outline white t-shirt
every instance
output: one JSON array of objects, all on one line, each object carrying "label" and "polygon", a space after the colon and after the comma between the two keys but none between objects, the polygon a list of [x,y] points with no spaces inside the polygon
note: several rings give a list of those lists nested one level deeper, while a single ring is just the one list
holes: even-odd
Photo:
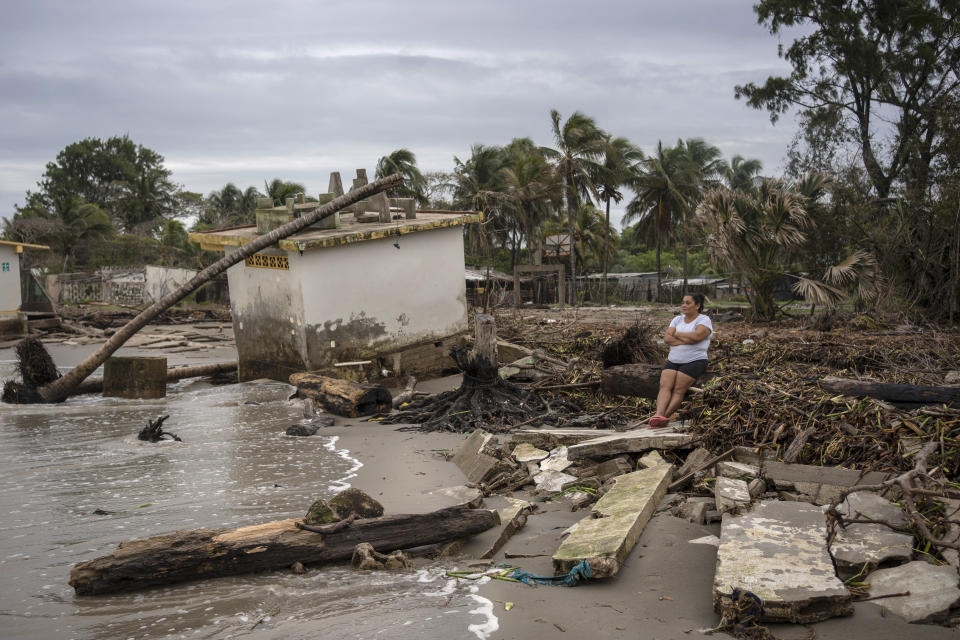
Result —
[{"label": "white t-shirt", "polygon": [[696,343],[671,346],[669,351],[668,360],[676,364],[683,364],[699,360],[707,359],[707,353],[713,331],[712,322],[708,315],[700,314],[690,323],[685,322],[683,314],[677,316],[670,322],[670,327],[674,327],[677,333],[684,333],[693,332],[698,325],[703,325],[710,329],[710,334],[704,339]]}]

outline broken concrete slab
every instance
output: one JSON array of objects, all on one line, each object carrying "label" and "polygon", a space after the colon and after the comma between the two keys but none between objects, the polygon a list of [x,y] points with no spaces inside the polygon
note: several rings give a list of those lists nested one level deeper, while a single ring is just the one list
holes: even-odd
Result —
[{"label": "broken concrete slab", "polygon": [[660,465],[655,467],[634,472],[617,477],[613,486],[593,507],[591,516],[578,522],[553,556],[553,566],[558,573],[568,571],[579,562],[588,560],[595,578],[608,577],[617,573],[665,494],[673,472],[673,465]]},{"label": "broken concrete slab", "polygon": [[734,447],[733,457],[735,461],[761,468],[767,462],[776,461],[776,450],[772,448],[758,448],[742,446]]},{"label": "broken concrete slab", "polygon": [[878,570],[869,574],[866,580],[870,585],[870,597],[906,592],[910,591],[910,596],[893,597],[873,600],[870,602],[912,623],[936,622],[944,619],[948,616],[950,608],[960,602],[960,591],[956,569],[948,565],[936,566],[923,561],[916,561],[896,567]]},{"label": "broken concrete slab", "polygon": [[740,479],[746,481],[759,477],[760,470],[758,467],[743,463],[726,461],[717,462],[717,476]]},{"label": "broken concrete slab", "polygon": [[528,443],[520,443],[513,450],[512,455],[515,460],[520,463],[533,462],[538,462],[546,458],[550,455],[548,451],[539,449]]},{"label": "broken concrete slab", "polygon": [[562,472],[573,464],[569,457],[568,447],[564,446],[560,446],[550,452],[549,456],[540,462],[540,469],[544,471],[555,471]]},{"label": "broken concrete slab", "polygon": [[764,621],[807,624],[838,616],[852,615],[853,607],[850,594],[835,574],[833,563],[827,549],[827,525],[823,510],[807,503],[794,502],[762,501],[749,513],[737,516],[725,515],[722,522],[714,585],[714,607],[717,612],[729,601],[734,589],[749,591],[764,600]]},{"label": "broken concrete slab", "polygon": [[[766,462],[763,469],[765,477],[772,482],[778,491],[792,491],[808,495],[816,505],[829,504],[837,500],[844,489],[855,486],[870,484],[879,484],[887,480],[890,475],[878,472],[864,472],[834,467],[826,467],[776,462]],[[895,497],[891,492],[890,497]]]},{"label": "broken concrete slab", "polygon": [[492,558],[517,532],[525,526],[528,514],[535,510],[535,505],[531,502],[507,497],[510,506],[498,510],[501,524],[500,533],[488,549],[479,556],[482,560]]},{"label": "broken concrete slab", "polygon": [[714,499],[706,497],[689,497],[686,501],[672,509],[671,512],[676,517],[698,524],[702,524],[706,522],[706,516],[707,512],[716,509]]},{"label": "broken concrete slab", "polygon": [[722,477],[717,477],[715,484],[715,500],[717,508],[721,513],[733,512],[737,512],[749,507],[752,501],[748,485],[745,481],[734,478]]},{"label": "broken concrete slab", "polygon": [[570,445],[604,436],[618,434],[615,430],[601,429],[587,429],[560,428],[556,429],[526,429],[515,432],[510,441],[515,444],[526,442],[539,448],[551,450],[559,446]]},{"label": "broken concrete slab", "polygon": [[652,468],[652,467],[667,463],[657,451],[650,451],[650,452],[642,456],[638,460],[638,465],[642,468]]},{"label": "broken concrete slab", "polygon": [[611,478],[629,473],[634,470],[630,462],[623,455],[603,462],[597,466],[595,476],[601,484],[604,483]]},{"label": "broken concrete slab", "polygon": [[[867,523],[853,523],[843,527],[837,526],[830,549],[840,578],[846,579],[872,571],[882,564],[901,564],[911,560],[914,539],[912,534],[895,531],[883,524]],[[902,509],[881,496],[865,492],[850,494],[837,509],[844,518],[880,520],[898,527],[909,528],[908,519]]]},{"label": "broken concrete slab", "polygon": [[512,470],[512,466],[491,454],[496,452],[498,441],[493,435],[482,430],[477,429],[466,439],[454,456],[452,460],[464,473],[469,482],[476,483],[484,482],[502,472]]},{"label": "broken concrete slab", "polygon": [[703,448],[698,447],[689,453],[684,463],[677,472],[676,475],[679,478],[683,477],[693,471],[712,457],[710,452]]},{"label": "broken concrete slab", "polygon": [[568,484],[578,481],[576,477],[559,471],[547,470],[533,476],[533,479],[538,493],[554,493],[562,491]]},{"label": "broken concrete slab", "polygon": [[[939,499],[944,505],[944,514],[948,522],[947,528],[943,536],[943,540],[956,543],[960,541],[960,500],[950,499]],[[942,548],[941,552],[945,560],[953,567],[960,569],[960,553],[956,549]]]},{"label": "broken concrete slab", "polygon": [[609,457],[624,453],[642,453],[655,449],[673,449],[688,446],[692,440],[692,435],[665,430],[639,429],[584,441],[568,447],[568,456],[572,461],[588,457]]}]

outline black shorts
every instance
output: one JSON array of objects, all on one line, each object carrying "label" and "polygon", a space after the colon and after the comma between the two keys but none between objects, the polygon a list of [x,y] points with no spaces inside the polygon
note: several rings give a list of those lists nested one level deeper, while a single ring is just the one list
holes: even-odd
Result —
[{"label": "black shorts", "polygon": [[668,360],[664,366],[664,370],[670,369],[675,370],[688,376],[695,380],[702,376],[705,372],[707,367],[708,362],[707,358],[686,363],[680,364],[674,363]]}]

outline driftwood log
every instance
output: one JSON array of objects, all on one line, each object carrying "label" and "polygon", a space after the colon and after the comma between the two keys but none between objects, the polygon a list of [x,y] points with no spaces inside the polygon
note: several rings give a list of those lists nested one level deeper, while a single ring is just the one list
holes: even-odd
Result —
[{"label": "driftwood log", "polygon": [[425,514],[384,516],[380,518],[355,520],[343,529],[325,535],[297,528],[298,518],[233,529],[209,529],[189,530],[123,543],[111,554],[73,566],[69,583],[79,595],[94,595],[127,591],[203,578],[210,578],[286,568],[297,562],[306,565],[351,560],[356,545],[366,542],[381,553],[444,542],[479,533],[495,526],[495,513],[489,510],[454,507]]},{"label": "driftwood log", "polygon": [[656,399],[659,389],[659,380],[663,365],[641,364],[627,364],[610,367],[602,370],[601,375],[602,391],[608,395],[632,396],[652,399]]},{"label": "driftwood log", "polygon": [[827,391],[833,393],[857,397],[871,397],[896,403],[937,404],[949,404],[960,407],[960,388],[887,383],[858,380],[830,376],[823,378],[820,382],[821,387]]},{"label": "driftwood log", "polygon": [[392,397],[388,390],[379,385],[363,384],[341,379],[328,377],[307,372],[292,374],[289,379],[290,383],[297,387],[299,396],[312,398],[325,410],[337,415],[348,417],[356,417],[390,412],[392,407]]}]

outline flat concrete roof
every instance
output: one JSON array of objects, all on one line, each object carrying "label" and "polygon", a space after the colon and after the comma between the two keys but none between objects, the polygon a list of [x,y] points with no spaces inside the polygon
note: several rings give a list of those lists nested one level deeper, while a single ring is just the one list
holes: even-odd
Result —
[{"label": "flat concrete roof", "polygon": [[[341,218],[341,227],[337,229],[307,229],[279,241],[276,246],[283,250],[300,252],[379,239],[482,221],[484,215],[479,212],[443,211],[430,210],[417,212],[417,218],[412,220],[402,219],[384,223],[359,223],[349,214]],[[255,225],[189,233],[189,240],[200,244],[202,250],[223,251],[229,246],[241,246],[258,237]]]}]

